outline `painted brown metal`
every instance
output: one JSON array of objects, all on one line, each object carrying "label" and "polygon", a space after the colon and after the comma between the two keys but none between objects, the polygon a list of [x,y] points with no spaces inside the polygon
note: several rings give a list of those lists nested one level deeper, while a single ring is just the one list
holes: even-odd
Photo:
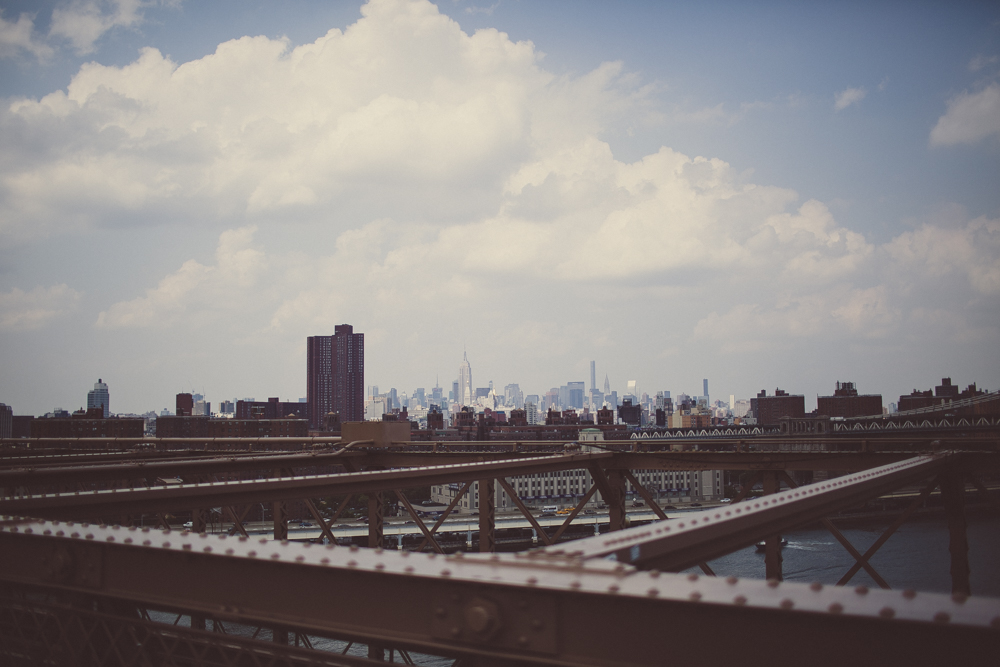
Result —
[{"label": "painted brown metal", "polygon": [[939,485],[941,489],[948,521],[949,537],[949,550],[951,558],[950,572],[952,580],[952,588],[953,594],[962,595],[969,595],[971,591],[969,576],[970,570],[968,555],[967,524],[964,513],[964,480],[958,472],[953,470],[947,470],[941,474]]},{"label": "painted brown metal", "polygon": [[822,519],[840,510],[904,485],[917,482],[937,474],[949,464],[949,455],[942,454],[932,457],[917,457],[898,463],[776,493],[771,496],[749,500],[710,512],[703,512],[692,518],[680,518],[625,530],[620,533],[578,540],[569,545],[546,548],[547,553],[572,552],[582,558],[598,558],[614,554],[619,561],[645,568],[681,570],[752,544],[771,535]]},{"label": "painted brown metal", "polygon": [[492,477],[499,474],[509,476],[586,467],[588,463],[609,459],[614,455],[606,453],[589,454],[565,454],[528,459],[518,459],[395,470],[361,472],[336,475],[313,475],[288,478],[247,480],[118,491],[102,491],[44,495],[12,499],[0,499],[0,513],[70,519],[120,516],[129,513],[184,510],[196,508],[358,493],[368,493],[406,487],[455,482]]},{"label": "painted brown metal", "polygon": [[[85,615],[93,609],[173,610],[216,626],[216,621],[279,629],[291,636],[319,636],[463,659],[471,664],[565,665],[773,664],[775,647],[822,667],[847,664],[992,665],[1000,646],[1000,600],[872,590],[646,572],[601,559],[588,561],[542,554],[438,555],[322,546],[55,522],[36,522],[0,528],[0,634],[12,638],[17,629],[6,621],[12,610],[30,613],[32,600],[78,600]],[[242,653],[262,646],[234,636],[227,663],[256,662]],[[147,644],[130,643],[136,665],[151,661],[154,654],[143,655],[141,645],[154,652],[161,646],[151,637]],[[273,660],[282,664],[294,647],[275,644],[265,635]],[[149,630],[169,637],[174,627],[169,621]],[[11,644],[0,638],[0,657],[8,657]],[[60,607],[72,624],[73,609]],[[112,617],[109,636],[119,636]]]},{"label": "painted brown metal", "polygon": [[478,480],[478,508],[479,540],[479,551],[485,553],[496,552],[495,516],[495,483],[493,477]]}]

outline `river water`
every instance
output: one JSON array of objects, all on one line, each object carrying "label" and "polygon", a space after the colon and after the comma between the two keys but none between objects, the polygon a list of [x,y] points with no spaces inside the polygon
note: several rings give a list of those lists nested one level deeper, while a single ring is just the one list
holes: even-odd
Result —
[{"label": "river water", "polygon": [[[919,591],[951,593],[949,539],[946,520],[942,517],[911,520],[900,527],[869,561],[874,568],[894,590],[911,589]],[[834,584],[854,565],[854,559],[838,541],[824,528],[793,531],[785,534],[788,544],[782,551],[784,580]],[[969,544],[970,582],[973,595],[1000,597],[1000,517],[969,517],[967,532]],[[710,566],[718,576],[736,576],[742,578],[764,578],[764,554],[749,547],[709,562]],[[862,527],[841,528],[842,533],[860,553],[865,553],[869,546],[876,541],[893,520],[888,519],[884,522],[868,524]],[[863,568],[852,579],[848,584],[878,587]],[[700,572],[700,568],[691,568],[691,572]]]}]

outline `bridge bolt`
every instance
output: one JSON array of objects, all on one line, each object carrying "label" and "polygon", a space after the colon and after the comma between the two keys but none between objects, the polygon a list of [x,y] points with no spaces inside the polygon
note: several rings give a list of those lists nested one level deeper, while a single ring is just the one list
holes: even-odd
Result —
[{"label": "bridge bolt", "polygon": [[499,629],[501,625],[499,610],[496,604],[486,599],[477,597],[471,600],[465,607],[463,617],[465,628],[476,638],[483,641],[490,639]]}]

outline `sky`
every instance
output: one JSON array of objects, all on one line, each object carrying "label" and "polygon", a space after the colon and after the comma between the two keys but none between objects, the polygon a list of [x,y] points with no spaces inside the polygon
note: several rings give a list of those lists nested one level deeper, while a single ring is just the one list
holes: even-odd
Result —
[{"label": "sky", "polygon": [[1000,389],[1000,6],[995,3],[659,3],[373,0],[367,3],[310,1],[0,0],[0,399],[20,415],[79,408],[99,377],[109,385],[113,413],[172,409],[176,392],[197,390],[209,400],[305,396],[305,340],[347,322],[366,335],[366,384],[401,391],[451,385],[466,352],[476,386],[518,384],[527,395],[589,377],[590,360],[620,394],[631,379],[641,392],[699,393],[706,377],[713,398],[745,398],[777,388],[805,395],[808,410],[840,380],[890,400],[950,377],[958,384]]}]

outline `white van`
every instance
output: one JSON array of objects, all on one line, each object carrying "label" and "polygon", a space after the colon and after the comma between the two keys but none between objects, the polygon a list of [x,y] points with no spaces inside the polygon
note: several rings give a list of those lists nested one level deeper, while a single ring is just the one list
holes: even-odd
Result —
[{"label": "white van", "polygon": [[558,511],[559,507],[556,505],[550,505],[548,506],[543,506],[542,511],[543,514],[549,513],[553,515]]}]

